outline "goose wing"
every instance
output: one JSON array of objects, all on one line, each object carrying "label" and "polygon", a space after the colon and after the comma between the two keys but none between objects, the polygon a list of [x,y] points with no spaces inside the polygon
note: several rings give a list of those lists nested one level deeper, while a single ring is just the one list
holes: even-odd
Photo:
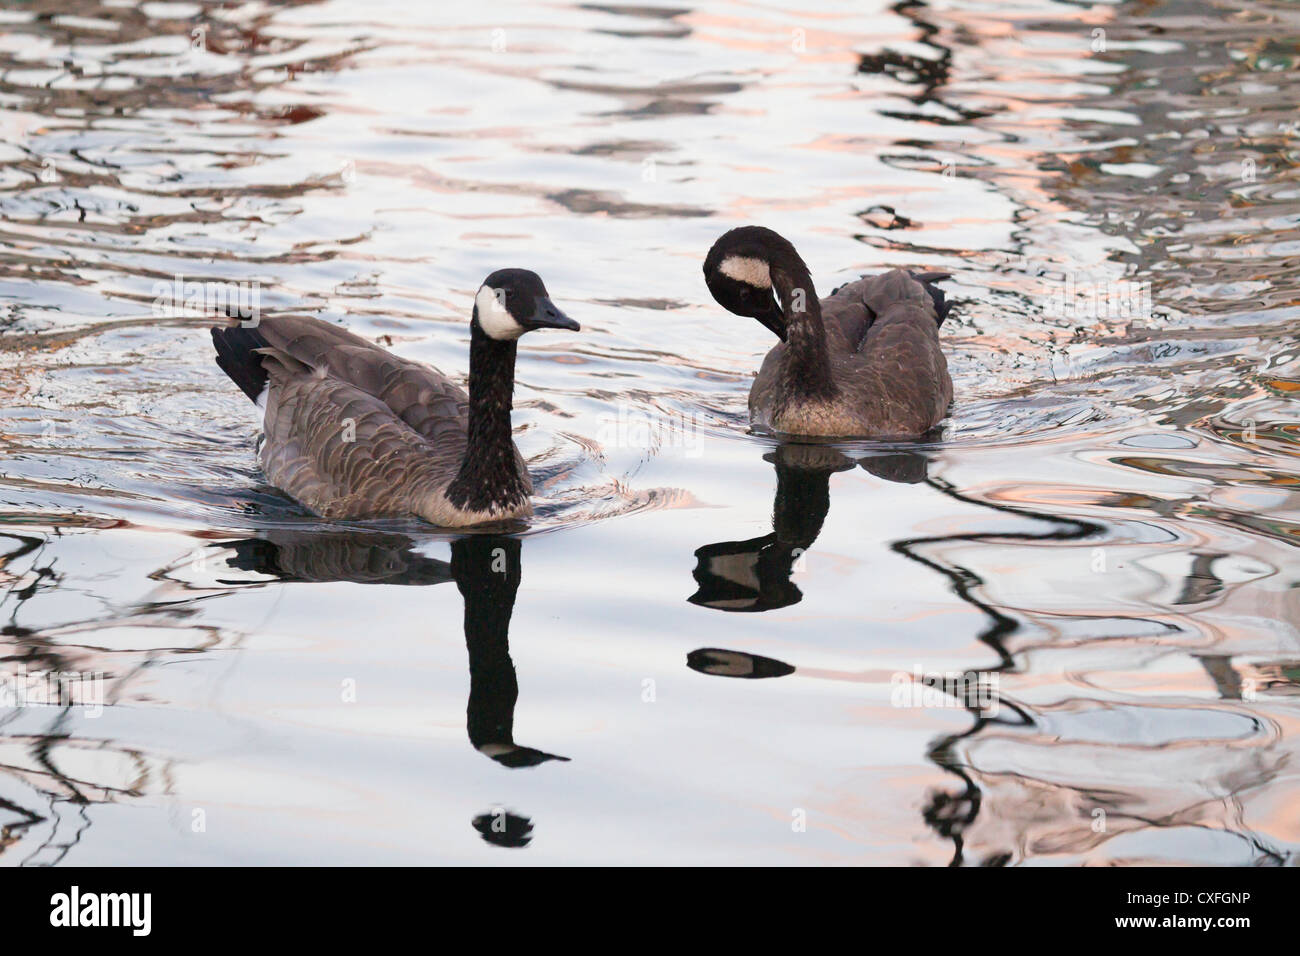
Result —
[{"label": "goose wing", "polygon": [[948,315],[951,305],[935,283],[950,278],[948,274],[935,272],[915,273],[895,270],[881,275],[866,277],[839,287],[821,302],[824,324],[833,337],[838,332],[843,347],[854,352],[861,350],[865,344],[868,331],[881,313],[896,303],[918,298],[918,288],[929,299],[933,309],[932,321],[938,327]]},{"label": "goose wing", "polygon": [[820,301],[824,325],[830,338],[828,344],[835,350],[854,352],[859,348],[874,316],[863,295],[866,285],[873,280],[868,278],[849,283],[838,288]]},{"label": "goose wing", "polygon": [[254,333],[261,339],[260,347],[270,347],[329,378],[349,385],[380,400],[400,420],[435,445],[463,443],[467,425],[468,396],[465,391],[435,369],[400,357],[340,327],[313,317],[303,316],[278,316],[262,320],[255,328],[239,330]]},{"label": "goose wing", "polygon": [[277,316],[248,327],[235,322],[212,330],[218,363],[255,402],[265,398],[263,465],[272,483],[320,514],[335,517],[357,517],[415,512],[414,502],[453,479],[467,450],[467,394],[435,369],[401,358],[335,325],[307,316]]},{"label": "goose wing", "polygon": [[298,362],[288,355],[269,348],[261,353],[269,378],[264,424],[265,437],[261,455],[266,474],[272,483],[314,511],[324,516],[346,518],[419,513],[421,501],[455,477],[466,449],[465,430],[439,422],[443,440],[433,442],[407,424],[387,403],[352,383]]},{"label": "goose wing", "polygon": [[953,397],[952,385],[937,329],[947,311],[940,292],[937,307],[934,287],[900,269],[862,281],[862,297],[873,317],[847,372],[840,384],[860,396],[863,404],[888,432],[918,435],[942,419]]}]

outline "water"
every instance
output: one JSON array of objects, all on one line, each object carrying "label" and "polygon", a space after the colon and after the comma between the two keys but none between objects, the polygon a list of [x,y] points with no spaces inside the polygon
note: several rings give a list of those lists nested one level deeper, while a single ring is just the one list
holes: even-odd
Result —
[{"label": "water", "polygon": [[[1294,862],[1300,841],[1297,439],[1300,159],[1300,7],[1248,0],[1083,6],[1061,2],[586,4],[463,6],[348,0],[282,5],[91,1],[64,16],[56,3],[7,4],[0,39],[0,412],[5,668],[103,675],[104,705],[0,709],[0,860],[11,865],[300,863],[1271,864]],[[521,351],[514,423],[539,487],[538,516],[524,535],[459,542],[413,523],[331,527],[266,487],[254,459],[255,413],[213,364],[203,318],[154,308],[172,282],[256,283],[262,310],[316,313],[463,377],[471,296],[487,272],[507,265],[535,269],[584,332],[530,335]],[[747,384],[770,338],[711,303],[699,267],[713,238],[743,221],[767,224],[796,241],[823,293],[861,273],[894,266],[949,270],[958,307],[943,329],[958,398],[940,437],[926,444],[783,448],[747,432]],[[942,695],[944,675],[969,675],[965,695]],[[485,572],[498,548],[513,572]]]}]

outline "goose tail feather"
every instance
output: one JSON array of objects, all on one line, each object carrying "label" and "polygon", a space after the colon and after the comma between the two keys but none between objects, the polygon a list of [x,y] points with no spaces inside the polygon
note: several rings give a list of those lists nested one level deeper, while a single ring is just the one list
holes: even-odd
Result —
[{"label": "goose tail feather", "polygon": [[943,291],[934,284],[951,278],[951,274],[940,272],[925,272],[923,273],[911,273],[913,279],[921,283],[933,302],[937,320],[937,325],[941,326],[952,308],[952,303],[947,300]]},{"label": "goose tail feather", "polygon": [[259,351],[267,348],[269,344],[256,327],[232,325],[211,328],[211,334],[216,353],[216,363],[241,390],[255,403],[267,385],[268,375],[263,365]]},{"label": "goose tail feather", "polygon": [[313,371],[313,367],[290,354],[280,349],[268,346],[258,348],[253,351],[265,361],[279,367],[289,374],[308,374]]}]

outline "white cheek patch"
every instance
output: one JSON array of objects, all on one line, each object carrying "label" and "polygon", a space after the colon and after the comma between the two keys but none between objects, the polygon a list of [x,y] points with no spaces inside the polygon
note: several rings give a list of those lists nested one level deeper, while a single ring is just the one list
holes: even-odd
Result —
[{"label": "white cheek patch", "polygon": [[753,554],[742,553],[730,555],[715,555],[708,559],[708,571],[713,574],[745,589],[757,593],[761,591],[762,584],[759,578],[756,558]]},{"label": "white cheek patch", "polygon": [[475,301],[479,323],[484,332],[492,338],[499,340],[517,339],[526,331],[504,307],[504,294],[485,285],[478,291]]},{"label": "white cheek patch", "polygon": [[749,257],[731,256],[722,261],[719,270],[722,274],[731,278],[761,289],[771,288],[771,278],[768,264],[763,260]]}]

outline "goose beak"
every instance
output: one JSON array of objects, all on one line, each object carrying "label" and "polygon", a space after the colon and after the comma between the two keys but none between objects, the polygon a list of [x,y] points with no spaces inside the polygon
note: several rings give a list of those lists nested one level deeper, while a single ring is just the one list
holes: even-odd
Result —
[{"label": "goose beak", "polygon": [[529,329],[550,328],[574,331],[580,331],[580,325],[566,315],[547,297],[542,297],[537,300],[535,310],[529,320]]},{"label": "goose beak", "polygon": [[787,331],[785,317],[774,304],[754,316],[761,324],[776,335],[784,343],[787,339]]}]

